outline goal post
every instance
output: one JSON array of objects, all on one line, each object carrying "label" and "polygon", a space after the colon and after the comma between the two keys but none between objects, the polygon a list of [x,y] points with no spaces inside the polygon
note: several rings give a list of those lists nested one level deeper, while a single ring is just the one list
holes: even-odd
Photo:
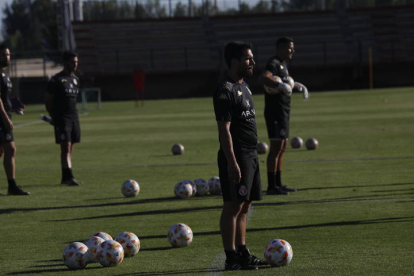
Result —
[{"label": "goal post", "polygon": [[101,89],[98,87],[92,87],[90,88],[85,88],[81,89],[81,94],[82,110],[97,110],[101,109]]}]

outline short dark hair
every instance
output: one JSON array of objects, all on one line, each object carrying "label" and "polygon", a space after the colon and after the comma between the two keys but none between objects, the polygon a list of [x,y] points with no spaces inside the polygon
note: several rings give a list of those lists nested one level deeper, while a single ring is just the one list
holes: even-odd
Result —
[{"label": "short dark hair", "polygon": [[224,52],[224,58],[226,63],[229,69],[231,67],[231,63],[232,59],[236,59],[239,60],[243,55],[243,51],[246,49],[252,49],[252,44],[248,42],[238,41],[231,41],[225,45]]},{"label": "short dark hair", "polygon": [[278,39],[277,39],[276,43],[276,47],[277,49],[280,45],[285,44],[292,43],[294,42],[292,38],[288,37],[282,37]]},{"label": "short dark hair", "polygon": [[78,54],[74,52],[70,51],[64,51],[62,56],[62,60],[65,62],[70,60],[71,58],[79,56],[78,55]]}]

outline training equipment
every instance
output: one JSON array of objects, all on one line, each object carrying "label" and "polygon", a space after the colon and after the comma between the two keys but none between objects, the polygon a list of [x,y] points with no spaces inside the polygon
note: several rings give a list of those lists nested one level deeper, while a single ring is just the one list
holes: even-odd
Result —
[{"label": "training equipment", "polygon": [[288,76],[287,78],[287,82],[291,87],[293,89],[295,85],[295,82],[291,76]]},{"label": "training equipment", "polygon": [[202,196],[208,193],[209,191],[209,186],[206,180],[202,179],[197,179],[193,181],[195,183],[196,187],[196,195],[201,196]]},{"label": "training equipment", "polygon": [[174,144],[172,148],[172,151],[173,155],[180,155],[184,153],[184,146],[182,144],[176,143],[178,144]]},{"label": "training equipment", "polygon": [[115,241],[119,242],[122,246],[124,250],[124,257],[131,257],[135,255],[139,252],[140,248],[140,241],[136,235],[134,233],[125,231],[127,232],[123,232],[116,236]]},{"label": "training equipment", "polygon": [[181,223],[177,223],[170,227],[167,237],[168,242],[174,247],[185,247],[192,243],[193,237],[193,233],[191,229],[188,225]]},{"label": "training equipment", "polygon": [[267,153],[268,149],[268,145],[264,142],[258,142],[257,145],[257,153],[259,154],[263,154]]},{"label": "training equipment", "polygon": [[176,197],[183,199],[187,198],[192,197],[193,193],[193,187],[189,182],[183,181],[179,181],[174,187],[174,193]]},{"label": "training equipment", "polygon": [[134,180],[126,180],[122,185],[121,191],[124,196],[127,197],[135,197],[140,191],[140,187],[138,183]]},{"label": "training equipment", "polygon": [[85,240],[84,244],[88,247],[89,253],[89,263],[96,263],[98,262],[97,257],[97,252],[99,245],[105,241],[105,240],[100,237],[96,236],[92,236]]},{"label": "training equipment", "polygon": [[107,240],[113,240],[112,236],[105,232],[98,232],[93,235],[91,236],[96,236],[100,237],[106,241]]},{"label": "training equipment", "polygon": [[80,269],[85,268],[87,264],[89,259],[89,253],[88,248],[85,244],[78,242],[73,242],[69,244],[68,244],[63,251],[63,261],[66,266],[71,269]]},{"label": "training equipment", "polygon": [[318,146],[318,141],[314,138],[309,138],[308,140],[307,138],[306,144],[306,148],[309,150],[315,150]]},{"label": "training equipment", "polygon": [[[264,88],[267,93],[271,94],[275,94],[279,92],[277,88],[269,87],[265,85],[264,84]],[[276,76],[272,76],[272,79],[279,83],[282,83],[282,81],[280,77]]]},{"label": "training equipment", "polygon": [[293,137],[291,140],[291,147],[295,149],[299,148],[303,146],[303,141],[301,137]]},{"label": "training equipment", "polygon": [[41,114],[39,117],[40,119],[44,121],[49,123],[49,124],[53,125],[53,119],[51,117]]},{"label": "training equipment", "polygon": [[287,241],[280,239],[274,239],[268,243],[264,251],[264,256],[266,260],[267,261],[273,266],[279,267],[288,265],[291,261],[293,256],[293,251],[291,246]]},{"label": "training equipment", "polygon": [[214,176],[208,180],[209,190],[210,194],[215,195],[220,195],[221,193],[221,189],[220,178],[216,176]]},{"label": "training equipment", "polygon": [[123,261],[124,257],[124,251],[122,245],[116,241],[112,240],[107,240],[102,243],[98,249],[97,257],[98,261],[102,266],[107,267],[117,266],[118,265]]},{"label": "training equipment", "polygon": [[[89,88],[84,88],[80,90],[81,97],[82,101],[82,105],[81,109],[85,111],[86,110],[96,110],[96,109],[100,110],[101,108],[101,89],[98,87],[91,87]],[[89,107],[88,105],[89,102]]]}]

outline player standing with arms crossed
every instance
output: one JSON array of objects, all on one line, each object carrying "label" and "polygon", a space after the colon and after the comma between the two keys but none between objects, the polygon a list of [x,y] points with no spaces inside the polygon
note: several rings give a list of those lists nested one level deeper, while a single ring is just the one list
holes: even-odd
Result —
[{"label": "player standing with arms crossed", "polygon": [[[295,82],[292,88],[288,83],[289,72],[285,61],[292,59],[294,52],[294,43],[292,38],[286,37],[282,37],[277,40],[276,45],[276,56],[272,57],[268,62],[265,69],[259,76],[259,83],[269,88],[265,94],[265,117],[268,134],[270,141],[270,149],[267,158],[267,170],[268,182],[267,195],[284,195],[298,190],[282,185],[281,177],[283,158],[288,142],[289,134],[290,106],[292,89],[296,89],[303,93],[305,99],[308,99],[308,90],[302,83]],[[280,77],[280,80],[276,80],[274,76]]]},{"label": "player standing with arms crossed", "polygon": [[29,195],[29,193],[25,191],[19,186],[16,185],[15,176],[15,165],[16,147],[14,142],[12,116],[11,112],[12,106],[10,96],[11,95],[12,85],[7,68],[10,64],[10,49],[4,45],[0,45],[0,111],[0,147],[4,154],[4,158],[3,162],[5,171],[8,181],[8,195]]},{"label": "player standing with arms crossed", "polygon": [[61,154],[61,160],[62,176],[61,185],[78,186],[82,183],[77,181],[73,175],[71,158],[73,150],[73,145],[80,142],[81,133],[78,112],[76,107],[77,99],[79,92],[79,78],[73,73],[77,70],[78,64],[78,57],[76,53],[70,52],[63,52],[63,63],[64,67],[62,71],[52,77],[48,83],[45,102],[46,108],[53,121],[56,143],[60,144]]},{"label": "player standing with arms crossed", "polygon": [[213,98],[215,114],[218,127],[220,147],[218,154],[218,165],[224,203],[220,220],[220,227],[224,250],[226,255],[225,270],[246,270],[257,269],[257,265],[265,265],[268,263],[250,254],[245,242],[247,221],[247,214],[251,206],[252,200],[262,200],[262,195],[259,166],[256,147],[257,143],[257,134],[255,116],[255,109],[252,94],[243,79],[252,75],[255,63],[251,49],[251,43],[239,42],[229,42],[225,47],[224,55],[229,71],[227,78],[219,84]]}]

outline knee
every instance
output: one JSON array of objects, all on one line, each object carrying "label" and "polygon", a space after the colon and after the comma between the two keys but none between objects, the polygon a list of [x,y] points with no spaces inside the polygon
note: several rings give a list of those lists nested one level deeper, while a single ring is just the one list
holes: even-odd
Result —
[{"label": "knee", "polygon": [[10,156],[14,157],[16,154],[17,150],[15,146],[16,145],[11,144],[9,147],[5,147],[3,148],[5,156]]}]

